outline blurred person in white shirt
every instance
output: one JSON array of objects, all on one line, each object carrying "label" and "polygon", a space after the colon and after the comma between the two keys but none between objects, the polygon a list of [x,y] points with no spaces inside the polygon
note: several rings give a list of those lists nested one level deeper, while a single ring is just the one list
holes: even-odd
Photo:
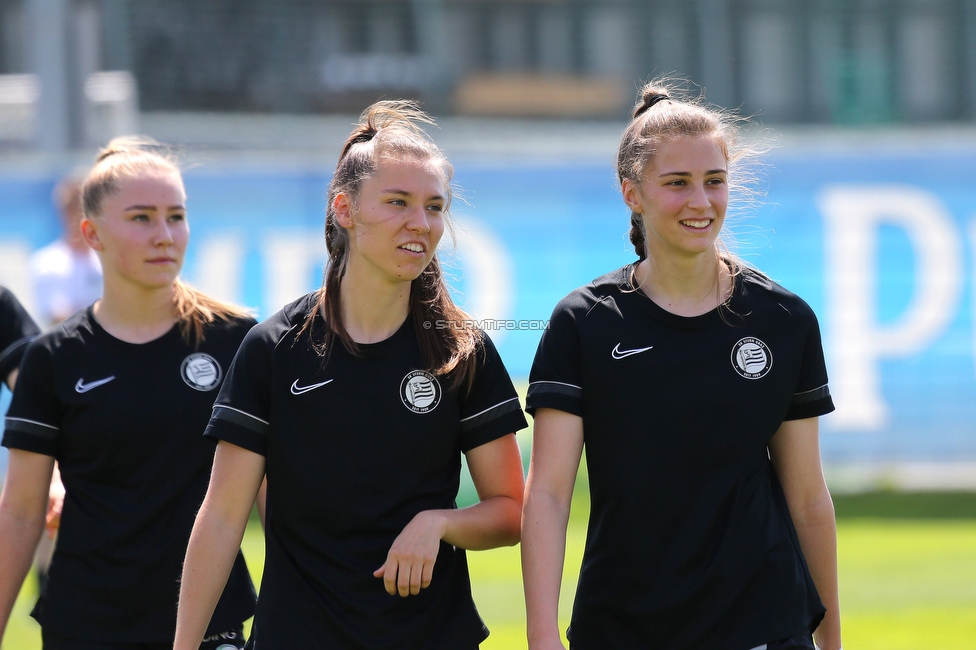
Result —
[{"label": "blurred person in white shirt", "polygon": [[79,225],[82,215],[80,192],[80,180],[73,173],[58,183],[53,193],[53,199],[58,208],[62,226],[62,235],[58,240],[35,251],[29,259],[29,271],[34,290],[37,317],[41,326],[47,328],[59,323],[81,309],[91,304],[101,296],[102,284],[100,263],[94,251],[90,249],[81,236]]}]

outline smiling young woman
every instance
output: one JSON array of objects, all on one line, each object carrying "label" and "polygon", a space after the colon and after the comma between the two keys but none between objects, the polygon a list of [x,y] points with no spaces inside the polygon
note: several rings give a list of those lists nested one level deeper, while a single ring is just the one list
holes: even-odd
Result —
[{"label": "smiling young woman", "polygon": [[[44,650],[153,650],[172,647],[181,563],[194,516],[208,484],[214,449],[202,436],[221,382],[239,345],[255,320],[238,308],[215,301],[189,287],[178,278],[189,238],[185,193],[179,169],[153,142],[119,138],[103,149],[82,187],[84,240],[100,255],[104,282],[102,298],[29,344],[14,397],[8,410],[3,445],[10,448],[9,467],[0,505],[0,635],[28,568],[33,550],[44,526],[52,468],[57,459],[65,489],[58,541],[45,587],[33,614],[41,624]],[[199,648],[243,647],[242,624],[254,611],[254,592],[242,555],[232,557],[233,571],[214,614],[205,623],[209,640]]]},{"label": "smiling young woman", "polygon": [[[465,551],[516,544],[524,483],[515,432],[526,425],[512,382],[488,336],[467,327],[430,329],[430,322],[464,322],[468,317],[451,301],[436,255],[451,203],[451,166],[418,125],[431,120],[411,102],[380,102],[367,109],[344,145],[327,196],[325,236],[330,259],[323,288],[297,300],[250,332],[237,355],[206,434],[218,441],[211,485],[194,527],[186,557],[179,607],[176,650],[195,649],[244,531],[250,504],[263,475],[268,477],[268,512],[266,565],[249,648],[475,649],[488,634],[471,598]],[[481,501],[462,510],[455,507],[463,452]]]},{"label": "smiling young woman", "polygon": [[646,85],[618,149],[618,174],[624,201],[631,212],[631,237],[638,260],[571,293],[558,304],[540,343],[530,375],[527,409],[536,419],[523,518],[522,549],[530,650],[561,648],[557,611],[567,518],[577,470],[585,447],[591,502],[590,524],[569,634],[573,649],[656,647],[666,648],[813,649],[813,634],[823,650],[840,648],[834,515],[820,467],[817,417],[832,410],[817,319],[806,303],[723,250],[720,237],[729,204],[730,186],[741,179],[740,163],[750,152],[737,145],[736,119],[728,113],[685,98],[663,81]]}]

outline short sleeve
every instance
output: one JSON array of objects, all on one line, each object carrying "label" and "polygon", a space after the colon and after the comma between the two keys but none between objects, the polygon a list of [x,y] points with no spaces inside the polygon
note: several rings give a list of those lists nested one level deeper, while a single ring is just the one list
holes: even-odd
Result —
[{"label": "short sleeve", "polygon": [[809,314],[810,320],[806,330],[800,373],[794,395],[784,420],[794,420],[820,416],[833,411],[834,407],[828,386],[828,381],[820,330],[816,317],[810,309]]},{"label": "short sleeve", "polygon": [[208,438],[225,441],[262,455],[266,455],[269,426],[270,394],[273,343],[268,341],[263,329],[259,326],[251,329],[245,337],[232,362],[214,405],[212,415],[204,434]]},{"label": "short sleeve", "polygon": [[[477,359],[474,381],[470,390],[460,403],[461,449],[465,453],[481,445],[526,427],[527,423],[523,414],[519,398],[508,373],[491,339],[486,335],[482,335],[476,355]],[[464,395],[465,386],[459,388]]]},{"label": "short sleeve", "polygon": [[554,310],[547,330],[543,333],[531,368],[526,410],[533,416],[537,408],[551,408],[582,416],[581,350],[578,325],[570,296],[559,303]]},{"label": "short sleeve", "polygon": [[53,357],[50,349],[38,340],[28,346],[21,366],[21,370],[9,409],[6,415],[2,445],[8,448],[23,450],[55,457],[57,456],[63,407],[55,392]]},{"label": "short sleeve", "polygon": [[39,334],[39,329],[33,320],[12,293],[0,287],[0,381],[6,378],[12,371],[18,367],[28,344],[32,338]]}]

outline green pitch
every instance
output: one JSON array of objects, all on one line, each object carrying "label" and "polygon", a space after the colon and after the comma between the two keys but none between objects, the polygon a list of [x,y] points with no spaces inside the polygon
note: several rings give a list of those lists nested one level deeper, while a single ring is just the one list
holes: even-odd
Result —
[{"label": "green pitch", "polygon": [[[976,632],[976,517],[972,513],[976,495],[880,495],[837,498],[841,596],[845,646],[862,650],[917,650],[921,648],[961,650],[972,648]],[[482,647],[486,650],[517,650],[526,647],[524,636],[524,609],[517,547],[468,554],[475,600],[492,634]],[[567,626],[585,533],[585,520],[588,504],[583,490],[575,505],[569,533],[566,575],[563,584],[561,606],[562,628]],[[32,577],[22,591],[9,626],[3,647],[7,650],[41,650],[38,627],[28,615],[36,593]],[[258,583],[264,552],[260,526],[252,520],[242,547]]]},{"label": "green pitch", "polygon": [[[901,519],[858,517],[838,520],[839,568],[844,646],[864,650],[917,650],[925,648],[960,650],[972,648],[976,632],[976,518],[950,520],[938,519]],[[475,600],[492,634],[482,646],[483,650],[515,650],[527,648],[524,636],[524,599],[521,591],[518,548],[468,554]],[[566,630],[585,536],[585,499],[574,504],[560,604],[561,629]],[[898,499],[898,495],[880,497],[887,504]],[[964,495],[970,506],[976,502],[976,495]],[[912,495],[906,496],[909,506],[916,501]],[[961,500],[954,495],[946,495],[950,502]],[[839,504],[838,512],[847,506]]]}]

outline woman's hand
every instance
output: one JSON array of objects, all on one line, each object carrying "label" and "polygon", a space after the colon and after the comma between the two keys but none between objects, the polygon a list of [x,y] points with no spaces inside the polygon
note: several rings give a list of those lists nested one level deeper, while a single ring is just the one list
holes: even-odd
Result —
[{"label": "woman's hand", "polygon": [[388,594],[401,596],[416,595],[430,584],[441,541],[458,548],[469,550],[483,550],[519,543],[519,521],[524,486],[520,453],[514,432],[473,448],[466,453],[468,467],[480,501],[465,508],[420,511],[407,525],[394,541],[383,566],[376,570],[373,575],[384,580],[384,585]]},{"label": "woman's hand", "polygon": [[440,546],[440,542],[446,530],[445,516],[438,511],[431,510],[418,513],[396,538],[391,547],[385,563],[372,574],[376,577],[383,579],[386,591],[391,595],[399,595],[403,597],[420,594],[420,590],[429,586]]}]

